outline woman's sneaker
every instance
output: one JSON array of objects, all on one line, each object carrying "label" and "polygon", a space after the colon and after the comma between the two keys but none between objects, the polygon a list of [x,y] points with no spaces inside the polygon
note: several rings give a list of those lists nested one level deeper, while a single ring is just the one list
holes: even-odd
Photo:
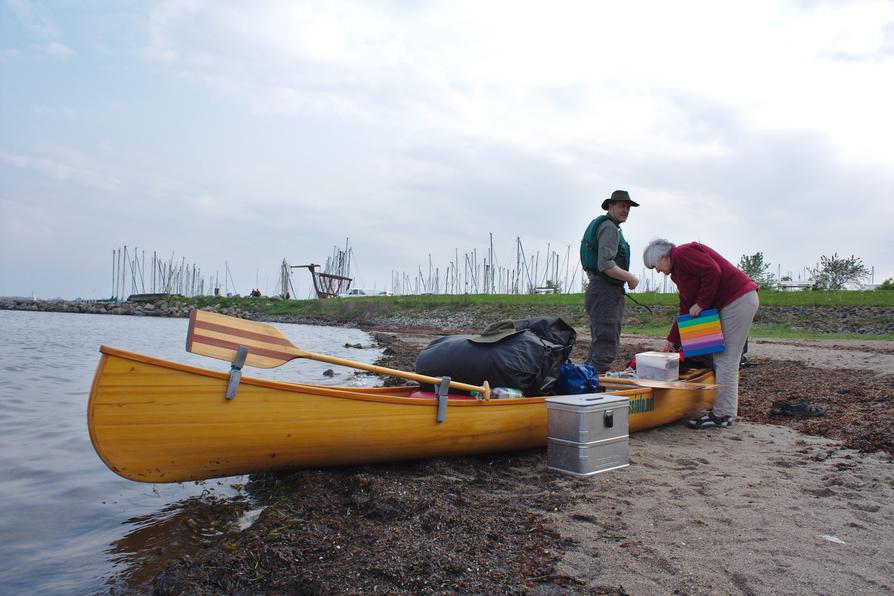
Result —
[{"label": "woman's sneaker", "polygon": [[708,413],[697,418],[688,420],[686,423],[687,427],[694,429],[725,428],[731,426],[732,422],[732,416],[715,416],[712,411]]}]

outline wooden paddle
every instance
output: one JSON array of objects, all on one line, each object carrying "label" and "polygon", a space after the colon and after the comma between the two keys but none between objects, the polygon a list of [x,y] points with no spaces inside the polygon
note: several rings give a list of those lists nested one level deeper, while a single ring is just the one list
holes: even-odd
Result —
[{"label": "wooden paddle", "polygon": [[678,381],[666,381],[632,378],[622,378],[611,377],[609,378],[600,378],[600,382],[607,384],[617,384],[634,385],[644,387],[671,389],[694,390],[709,390],[719,388],[718,384],[696,382]]},{"label": "wooden paddle", "polygon": [[[244,347],[249,350],[244,364],[261,368],[275,368],[296,358],[306,358],[324,362],[412,380],[437,386],[441,383],[442,379],[304,351],[291,343],[278,329],[268,324],[236,318],[207,311],[193,310],[190,315],[186,346],[187,351],[231,362],[235,360],[239,348]],[[480,386],[451,381],[450,387],[461,390],[479,392],[485,400],[490,400],[490,387],[486,381]]]}]

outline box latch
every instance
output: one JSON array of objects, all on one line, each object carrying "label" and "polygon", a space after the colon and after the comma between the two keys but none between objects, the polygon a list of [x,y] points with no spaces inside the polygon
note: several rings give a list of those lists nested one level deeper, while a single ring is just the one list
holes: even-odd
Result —
[{"label": "box latch", "polygon": [[604,428],[612,428],[614,423],[613,416],[613,410],[606,410],[604,413]]}]

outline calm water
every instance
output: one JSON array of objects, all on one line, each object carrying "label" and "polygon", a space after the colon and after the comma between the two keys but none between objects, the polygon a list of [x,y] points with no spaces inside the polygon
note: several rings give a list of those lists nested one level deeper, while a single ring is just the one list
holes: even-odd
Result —
[{"label": "calm water", "polygon": [[[0,580],[0,593],[92,593],[137,586],[158,569],[146,565],[147,552],[172,556],[189,547],[175,538],[183,528],[193,528],[187,543],[213,537],[220,502],[247,500],[239,491],[247,476],[193,483],[148,485],[125,480],[107,469],[91,447],[86,421],[86,408],[91,383],[100,355],[97,348],[102,344],[216,370],[228,371],[228,363],[184,352],[188,320],[124,316],[0,311]],[[295,345],[312,352],[371,363],[380,356],[380,350],[345,348],[345,343],[371,345],[370,335],[358,330],[300,325],[276,324]],[[338,385],[376,385],[375,377],[356,376],[352,370],[300,358],[277,369],[245,369],[248,376]],[[247,524],[256,513],[246,501],[239,524]],[[333,378],[322,375],[329,368],[335,371]]]}]

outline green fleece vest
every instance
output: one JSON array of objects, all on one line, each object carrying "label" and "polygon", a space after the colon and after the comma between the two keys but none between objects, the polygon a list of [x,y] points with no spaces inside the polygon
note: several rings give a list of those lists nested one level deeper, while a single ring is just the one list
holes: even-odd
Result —
[{"label": "green fleece vest", "polygon": [[619,225],[606,215],[601,215],[592,221],[587,228],[581,241],[580,254],[582,267],[587,271],[595,274],[616,285],[624,285],[623,281],[615,279],[598,270],[598,229],[603,222],[608,220],[618,227],[619,233],[619,243],[615,261],[620,268],[629,271],[630,261],[630,248],[624,237]]}]

